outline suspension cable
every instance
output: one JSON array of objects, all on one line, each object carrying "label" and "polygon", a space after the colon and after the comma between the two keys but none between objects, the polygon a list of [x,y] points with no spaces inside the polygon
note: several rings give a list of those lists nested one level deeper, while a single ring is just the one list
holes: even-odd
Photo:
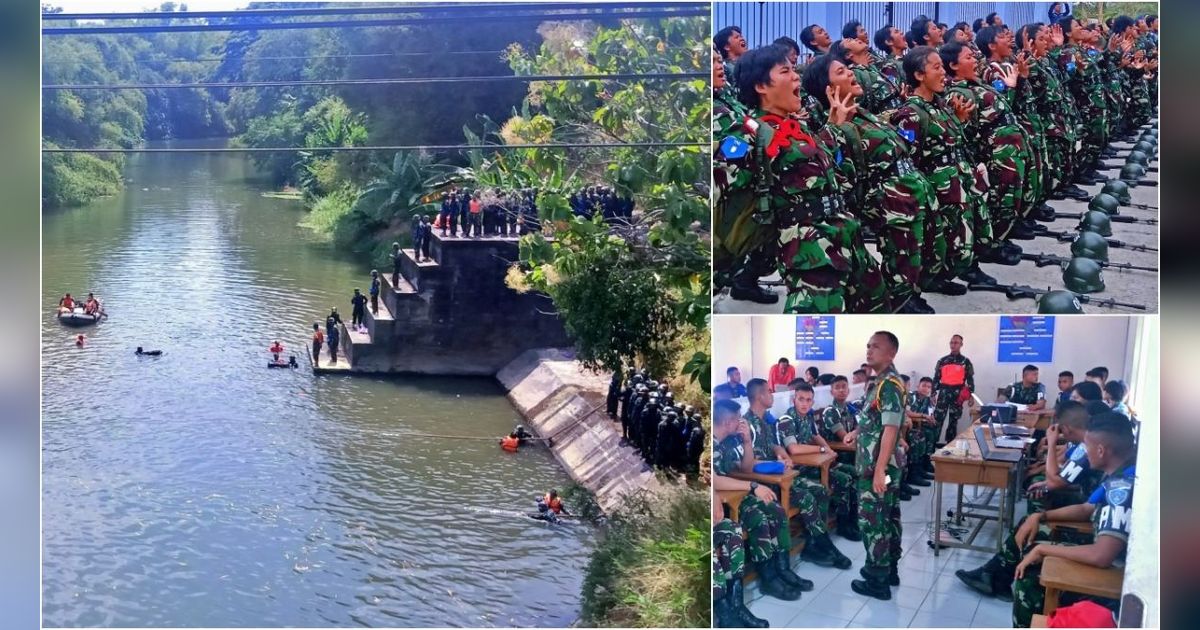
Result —
[{"label": "suspension cable", "polygon": [[654,142],[608,143],[551,143],[451,145],[396,145],[333,147],[225,147],[203,148],[148,148],[144,147],[126,148],[42,148],[42,153],[117,153],[122,154],[155,153],[272,153],[305,151],[310,152],[359,152],[384,151],[393,152],[408,151],[501,150],[526,149],[563,149],[584,148],[595,149],[618,148],[647,148],[700,147],[709,146],[710,142],[675,142],[658,141]]},{"label": "suspension cable", "polygon": [[[135,20],[139,19],[168,20],[211,18],[292,17],[312,15],[348,15],[452,12],[476,10],[501,10],[505,11],[542,9],[551,10],[564,8],[564,2],[530,3],[462,3],[434,5],[388,6],[366,6],[344,7],[330,6],[309,8],[258,9],[163,12],[140,12],[42,13],[42,19],[48,21],[85,20]],[[596,9],[623,9],[662,7],[696,7],[708,3],[686,2],[606,2],[594,4]]]},{"label": "suspension cable", "polygon": [[[218,62],[228,60],[235,60],[243,62],[312,59],[358,58],[399,57],[413,56],[486,54],[499,55],[507,50],[472,50],[470,51],[431,51],[409,52],[365,53],[353,53],[322,55],[263,56],[235,57],[204,57],[192,59],[182,58],[175,58],[159,60],[153,59],[134,60],[133,63],[140,65],[159,63],[169,63],[182,62],[186,63],[201,62]],[[80,63],[76,60],[64,59],[54,59],[52,60],[43,60],[43,64],[55,64]]]},{"label": "suspension cable", "polygon": [[283,30],[330,28],[363,28],[384,26],[421,25],[459,23],[474,17],[491,23],[531,21],[535,22],[552,21],[607,19],[635,19],[704,16],[711,14],[708,8],[698,9],[656,10],[629,12],[595,12],[545,13],[518,15],[500,14],[383,19],[270,23],[202,24],[139,26],[91,26],[60,28],[42,28],[42,35],[48,36],[91,34],[145,33]]},{"label": "suspension cable", "polygon": [[462,77],[426,77],[310,80],[272,81],[248,81],[181,83],[101,84],[54,84],[41,86],[46,90],[129,90],[152,89],[186,89],[303,86],[358,85],[396,85],[462,83],[562,81],[583,80],[667,80],[705,78],[710,74],[705,72],[685,72],[681,73],[633,73],[566,75],[509,75]]}]

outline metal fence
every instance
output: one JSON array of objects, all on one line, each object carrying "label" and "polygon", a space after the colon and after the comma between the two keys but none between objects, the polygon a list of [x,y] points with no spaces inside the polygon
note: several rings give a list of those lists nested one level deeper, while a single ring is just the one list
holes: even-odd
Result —
[{"label": "metal fence", "polygon": [[731,25],[739,25],[751,48],[768,44],[785,34],[799,41],[799,32],[809,24],[815,23],[827,28],[834,40],[840,38],[842,26],[851,19],[856,19],[862,23],[870,35],[889,22],[902,30],[907,30],[916,16],[923,14],[952,26],[959,21],[971,22],[995,11],[1013,28],[1027,23],[1045,20],[1050,2],[831,2],[827,3],[807,2],[714,2],[712,32]]}]

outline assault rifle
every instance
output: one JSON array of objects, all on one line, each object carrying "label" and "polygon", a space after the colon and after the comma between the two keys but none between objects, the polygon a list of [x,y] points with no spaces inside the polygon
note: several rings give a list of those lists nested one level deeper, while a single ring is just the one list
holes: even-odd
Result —
[{"label": "assault rifle", "polygon": [[[1110,164],[1105,163],[1097,165],[1097,170],[1118,170],[1122,168],[1125,164]],[[1159,172],[1159,166],[1149,166],[1145,169],[1147,173],[1153,172]]]},{"label": "assault rifle", "polygon": [[[1044,290],[1022,285],[981,284],[977,283],[968,284],[968,291],[987,291],[1004,293],[1010,299],[1019,299],[1026,298],[1037,299],[1042,295],[1049,293],[1051,289]],[[1075,293],[1075,297],[1083,304],[1090,304],[1107,308],[1120,307],[1141,310],[1148,310],[1147,305],[1120,302],[1113,299],[1102,299],[1091,296]]]},{"label": "assault rifle", "polygon": [[[1109,215],[1109,220],[1114,223],[1132,223],[1152,225],[1158,225],[1158,219],[1154,218],[1139,218],[1117,215]],[[1073,219],[1078,220],[1083,218],[1084,213],[1068,213],[1054,212],[1054,219]]]},{"label": "assault rifle", "polygon": [[[1043,267],[1051,265],[1055,265],[1065,268],[1070,262],[1070,258],[1049,254],[1040,254],[1022,253],[1020,256],[1022,260],[1034,261],[1037,267]],[[1156,272],[1160,271],[1157,267],[1140,266],[1127,263],[1105,262],[1097,261],[1102,268],[1106,268],[1122,270],[1138,270]]]},{"label": "assault rifle", "polygon": [[[1111,248],[1128,249],[1138,251],[1159,252],[1158,248],[1147,246],[1134,244],[1109,238],[1105,238],[1107,243]],[[1054,238],[1060,242],[1073,242],[1078,236],[1078,232],[1058,232],[1047,230],[1036,232],[1035,237],[1045,237]]]}]

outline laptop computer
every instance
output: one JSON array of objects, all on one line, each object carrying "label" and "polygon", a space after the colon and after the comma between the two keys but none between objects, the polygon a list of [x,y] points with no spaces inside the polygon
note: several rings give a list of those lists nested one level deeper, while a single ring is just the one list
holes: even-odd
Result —
[{"label": "laptop computer", "polygon": [[985,436],[982,426],[976,425],[973,431],[983,459],[994,461],[1017,462],[1022,458],[1022,451],[1018,450],[1006,450],[992,449]]},{"label": "laptop computer", "polygon": [[988,424],[994,445],[999,448],[1006,448],[1023,449],[1027,443],[1026,438],[1010,435],[1005,435],[999,425],[989,421]]},{"label": "laptop computer", "polygon": [[999,433],[993,435],[1001,435],[1025,437],[1032,435],[1032,431],[1027,427],[1014,423],[1016,416],[1016,408],[1010,405],[988,405],[981,408],[981,418],[986,418],[989,423],[995,422],[994,430],[999,429]]}]

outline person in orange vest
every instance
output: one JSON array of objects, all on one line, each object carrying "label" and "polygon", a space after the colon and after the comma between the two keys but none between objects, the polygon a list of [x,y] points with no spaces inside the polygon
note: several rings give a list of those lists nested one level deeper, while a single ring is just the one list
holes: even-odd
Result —
[{"label": "person in orange vest", "polygon": [[62,299],[60,299],[59,306],[60,312],[69,313],[73,311],[75,304],[73,299],[70,293],[66,293]]},{"label": "person in orange vest", "polygon": [[517,452],[521,443],[522,442],[515,431],[500,439],[500,444],[503,449],[510,452]]},{"label": "person in orange vest", "polygon": [[284,347],[281,345],[280,341],[276,340],[273,345],[269,347],[269,352],[273,353],[273,359],[276,363],[280,361],[279,355],[284,351]]},{"label": "person in orange vest", "polygon": [[553,523],[558,521],[559,514],[566,516],[572,516],[563,503],[556,490],[552,488],[549,492],[542,496],[536,498],[538,513],[530,516],[535,519],[544,520]]}]

